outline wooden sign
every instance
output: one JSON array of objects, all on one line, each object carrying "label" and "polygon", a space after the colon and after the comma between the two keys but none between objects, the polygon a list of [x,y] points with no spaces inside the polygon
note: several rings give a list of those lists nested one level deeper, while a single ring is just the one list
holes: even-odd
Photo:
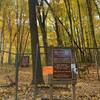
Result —
[{"label": "wooden sign", "polygon": [[21,66],[24,67],[28,67],[29,65],[29,56],[23,56]]},{"label": "wooden sign", "polygon": [[59,81],[70,80],[72,79],[71,64],[71,57],[72,59],[71,49],[69,48],[54,48],[53,51],[53,80]]}]

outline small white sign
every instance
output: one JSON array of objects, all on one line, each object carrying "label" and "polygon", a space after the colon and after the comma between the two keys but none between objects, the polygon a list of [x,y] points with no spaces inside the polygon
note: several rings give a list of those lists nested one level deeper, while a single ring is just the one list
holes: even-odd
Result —
[{"label": "small white sign", "polygon": [[76,64],[71,64],[71,70],[76,74],[78,74],[77,67],[76,69]]}]

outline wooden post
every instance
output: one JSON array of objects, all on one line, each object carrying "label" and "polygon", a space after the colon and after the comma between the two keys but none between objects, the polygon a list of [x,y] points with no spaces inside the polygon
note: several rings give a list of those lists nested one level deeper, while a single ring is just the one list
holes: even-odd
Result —
[{"label": "wooden post", "polygon": [[73,92],[72,96],[72,100],[76,100],[76,95],[75,91],[76,91],[75,85],[76,84],[72,83],[72,94]]},{"label": "wooden post", "polygon": [[51,82],[50,87],[50,100],[53,100],[53,84]]},{"label": "wooden post", "polygon": [[34,84],[33,87],[33,93],[32,100],[36,100],[37,92],[37,84]]},{"label": "wooden post", "polygon": [[76,100],[76,95],[75,91],[76,93],[76,87],[75,89],[76,81],[75,83],[76,79],[75,81],[75,75],[73,74],[75,74],[73,70],[72,71],[72,82],[71,80],[72,88],[72,100]]}]

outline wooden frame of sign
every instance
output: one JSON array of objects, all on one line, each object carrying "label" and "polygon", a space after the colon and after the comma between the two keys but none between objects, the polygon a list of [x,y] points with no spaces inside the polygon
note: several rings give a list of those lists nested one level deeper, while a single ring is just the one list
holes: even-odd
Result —
[{"label": "wooden frame of sign", "polygon": [[76,95],[75,94],[75,90],[76,78],[73,71],[71,70],[71,66],[73,58],[72,52],[72,48],[64,48],[56,47],[52,49],[52,58],[53,56],[52,60],[53,59],[52,63],[53,67],[53,75],[51,79],[51,83],[49,84],[51,84],[50,88],[51,86],[50,91],[51,95],[50,98],[51,96],[50,100],[53,100],[53,85],[57,84],[61,84],[65,85],[70,84],[72,85],[73,100],[75,100]]}]

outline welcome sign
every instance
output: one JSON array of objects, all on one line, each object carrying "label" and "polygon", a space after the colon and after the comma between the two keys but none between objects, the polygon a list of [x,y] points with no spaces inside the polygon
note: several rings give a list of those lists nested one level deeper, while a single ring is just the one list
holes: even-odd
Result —
[{"label": "welcome sign", "polygon": [[70,48],[54,48],[53,51],[53,80],[59,81],[70,80],[72,79],[71,64],[72,53]]}]

